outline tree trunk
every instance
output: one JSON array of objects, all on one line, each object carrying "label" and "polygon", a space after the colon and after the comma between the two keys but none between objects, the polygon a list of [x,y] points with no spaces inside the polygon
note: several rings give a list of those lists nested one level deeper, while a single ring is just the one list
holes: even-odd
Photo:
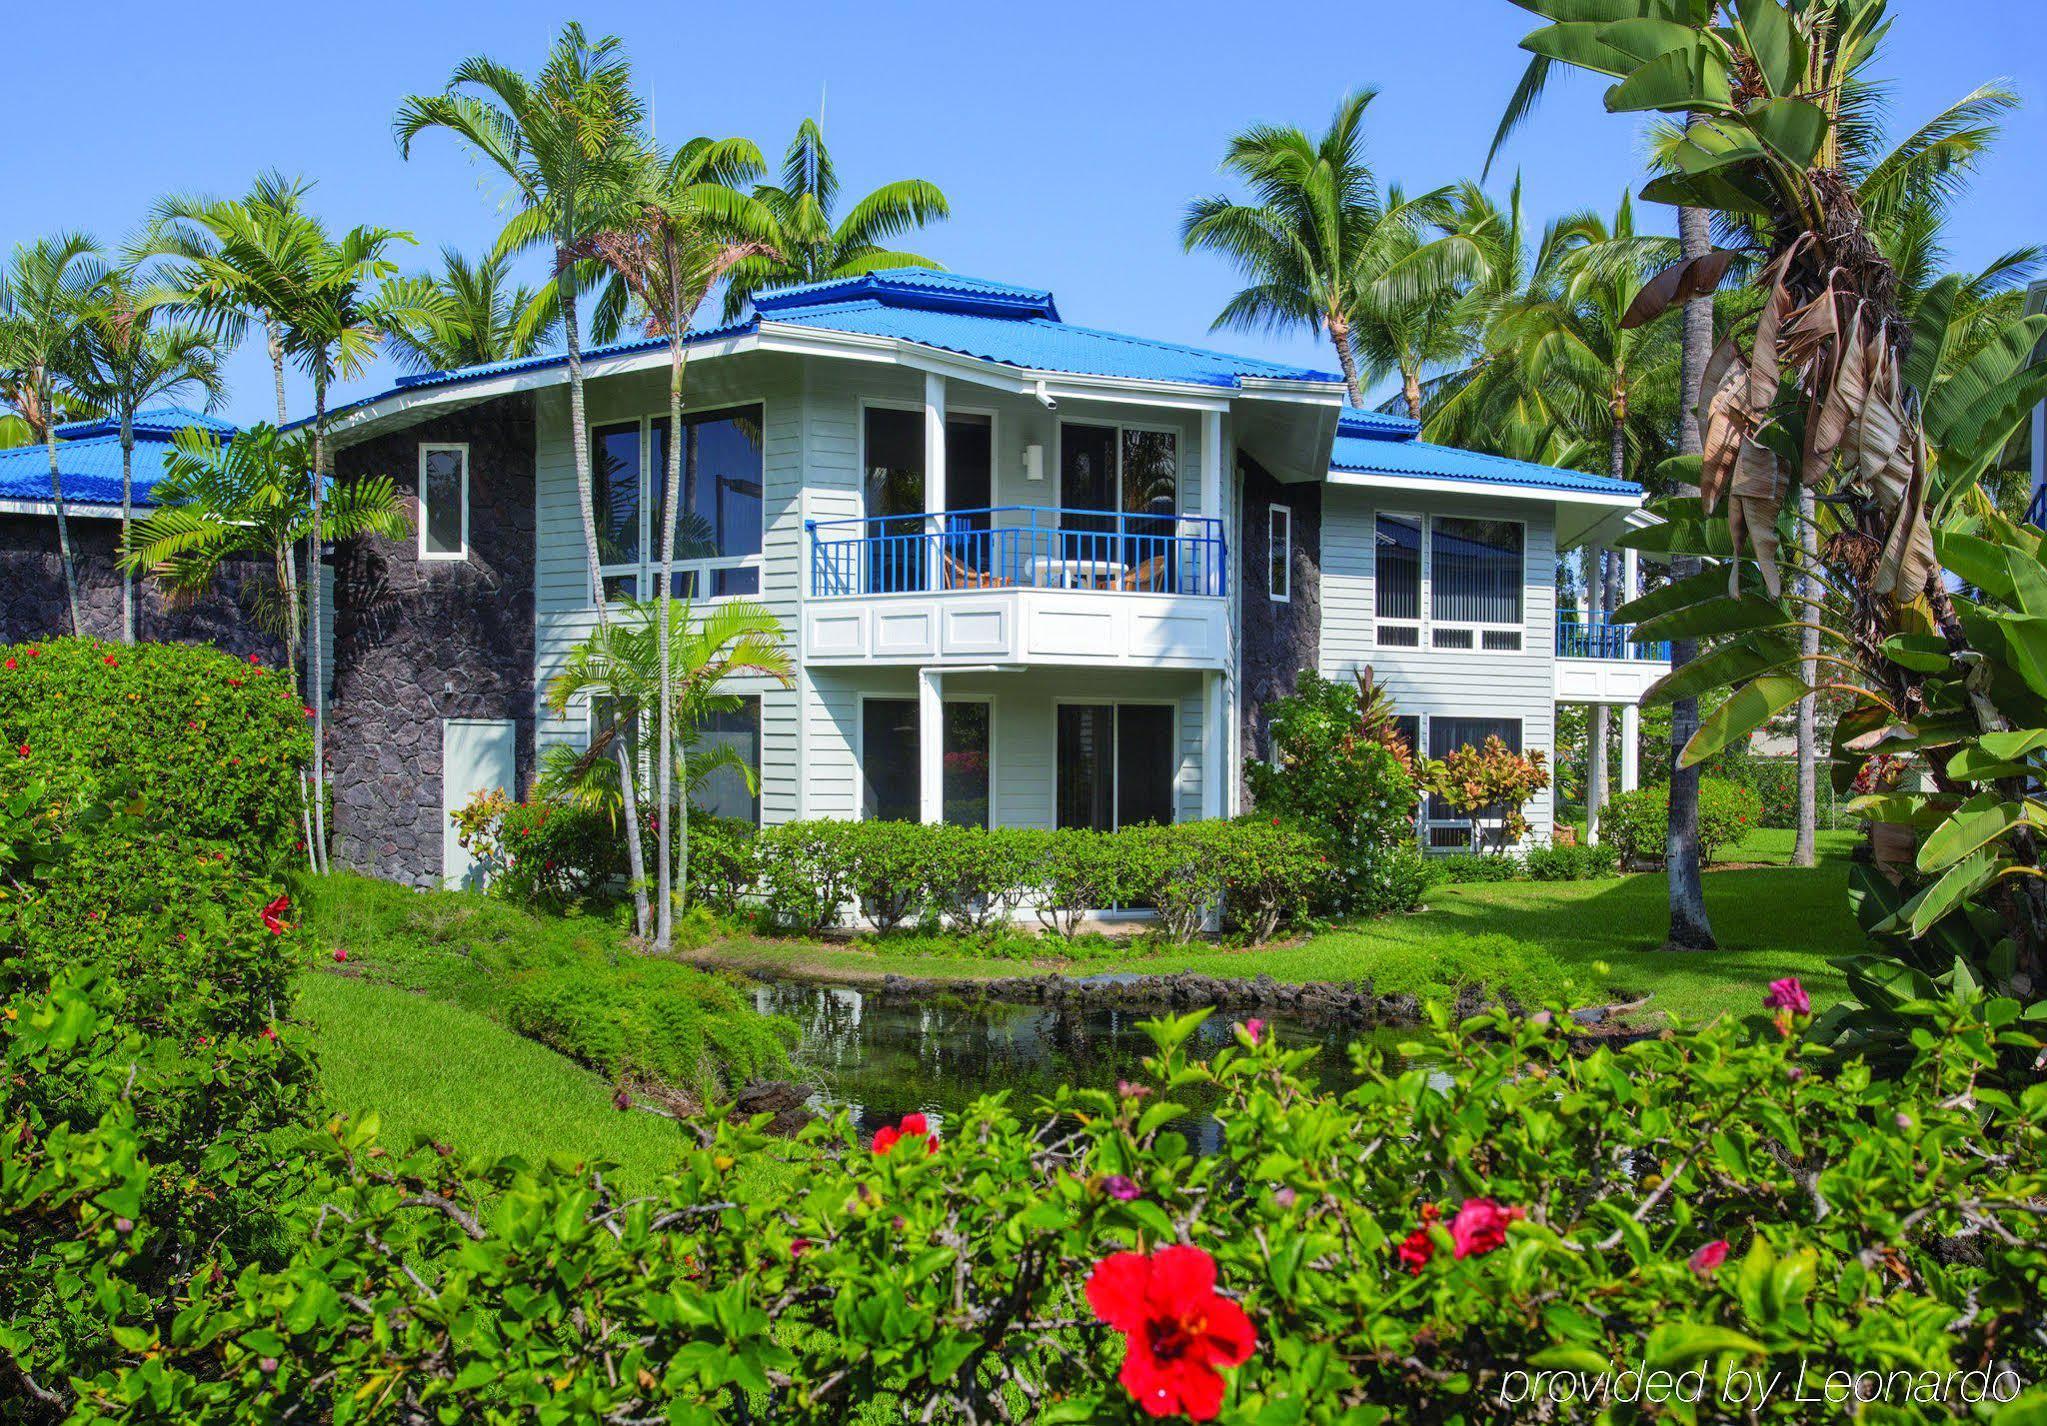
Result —
[{"label": "tree trunk", "polygon": [[[280,592],[286,613],[286,663],[288,675],[297,683],[302,665],[302,622],[295,547],[288,540],[283,546],[281,563],[282,585]],[[285,359],[282,327],[275,317],[266,315],[264,321],[267,349],[272,365],[278,428],[283,429],[289,419],[285,382]],[[300,780],[302,815],[307,841],[306,850],[310,869],[317,873],[320,869],[320,849],[314,832],[307,777],[302,768]],[[318,569],[318,546],[316,537],[313,543],[314,569]]]},{"label": "tree trunk", "polygon": [[[583,360],[580,339],[573,260],[560,245],[556,252],[559,295],[562,307],[569,377],[572,453],[584,539],[588,578],[599,630],[608,633],[608,614],[594,511],[594,491],[586,418]],[[652,934],[644,852],[640,835],[636,778],[632,757],[622,750],[619,756],[623,810],[627,826],[627,859],[634,903],[637,933],[644,939]]]},{"label": "tree trunk", "polygon": [[[1678,766],[1681,751],[1698,728],[1700,715],[1696,697],[1673,701],[1666,857],[1670,914],[1669,947],[1676,949],[1716,949],[1717,945],[1704,902],[1698,834],[1699,771]],[[1702,451],[1702,441],[1697,409],[1703,374],[1713,346],[1713,300],[1710,293],[1689,299],[1684,306],[1680,370],[1680,453],[1696,456]],[[1679,209],[1680,250],[1687,259],[1705,255],[1712,247],[1708,214],[1699,208]],[[1671,647],[1673,672],[1697,656],[1694,640],[1674,640]],[[1681,556],[1673,559],[1672,578],[1682,579],[1698,572],[1698,558]],[[1696,486],[1677,492],[1697,495]]]},{"label": "tree trunk", "polygon": [[289,421],[286,393],[284,345],[282,326],[275,317],[265,316],[265,327],[267,346],[272,365],[278,426],[281,430]]},{"label": "tree trunk", "polygon": [[[124,405],[120,433],[122,457],[122,491],[119,550],[122,556],[126,556],[131,536],[133,503],[132,498],[134,439],[133,412]],[[135,616],[133,573],[124,563],[122,567],[122,642],[131,645],[135,642]]]},{"label": "tree trunk", "polygon": [[658,714],[657,745],[660,750],[658,792],[657,883],[658,899],[655,949],[664,954],[672,945],[673,919],[677,883],[672,838],[686,838],[687,794],[684,790],[681,810],[677,808],[675,777],[676,738],[673,723],[672,631],[673,549],[679,514],[684,438],[681,422],[684,357],[683,339],[675,315],[675,254],[672,240],[667,244],[671,294],[669,344],[670,372],[661,547],[658,644]]},{"label": "tree trunk", "polygon": [[1406,370],[1403,374],[1403,394],[1407,405],[1410,418],[1417,422],[1421,422],[1423,409],[1421,387],[1418,372]]},{"label": "tree trunk", "polygon": [[309,705],[313,710],[314,737],[312,783],[313,866],[320,873],[329,871],[325,809],[325,726],[324,661],[322,655],[323,603],[322,581],[326,461],[326,379],[322,352],[314,363],[313,467],[311,493],[310,565],[307,574],[306,683]]},{"label": "tree trunk", "polygon": [[1351,347],[1348,320],[1338,312],[1326,316],[1326,325],[1330,338],[1338,356],[1351,406],[1362,409],[1364,402],[1355,356]]},{"label": "tree trunk", "polygon": [[[1807,693],[1797,704],[1797,786],[1796,829],[1792,866],[1810,867],[1816,864],[1817,797],[1816,764],[1818,723],[1817,693]],[[1799,499],[1799,545],[1802,567],[1797,592],[1804,599],[1817,599],[1821,591],[1810,573],[1817,561],[1816,503],[1811,485],[1802,484]],[[1801,679],[1810,689],[1817,681],[1820,634],[1818,609],[1802,604],[1800,616],[1808,625],[1800,630]]]},{"label": "tree trunk", "polygon": [[55,433],[56,415],[47,376],[42,381],[41,404],[53,499],[60,564],[73,636],[83,636],[76,570],[69,534]]}]

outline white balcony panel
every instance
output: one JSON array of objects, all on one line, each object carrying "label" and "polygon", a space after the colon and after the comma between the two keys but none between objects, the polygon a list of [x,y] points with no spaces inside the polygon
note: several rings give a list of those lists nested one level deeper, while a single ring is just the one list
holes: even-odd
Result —
[{"label": "white balcony panel", "polygon": [[1650,685],[1669,672],[1669,662],[1639,659],[1574,658],[1559,657],[1555,660],[1556,702],[1631,706],[1637,704]]},{"label": "white balcony panel", "polygon": [[1020,588],[1003,590],[809,600],[804,610],[804,659],[812,665],[1030,665],[1088,667],[1223,668],[1227,652],[1227,601],[1215,597],[1133,594],[1128,592]]}]

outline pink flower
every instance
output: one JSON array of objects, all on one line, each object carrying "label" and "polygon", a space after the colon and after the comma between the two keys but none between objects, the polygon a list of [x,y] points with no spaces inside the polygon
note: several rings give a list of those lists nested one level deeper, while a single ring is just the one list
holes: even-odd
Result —
[{"label": "pink flower", "polygon": [[333,960],[338,963],[345,963],[348,959],[348,953],[345,948],[336,948],[332,954]]},{"label": "pink flower", "polygon": [[1140,1189],[1134,1181],[1126,1176],[1118,1174],[1110,1176],[1103,1180],[1102,1187],[1108,1195],[1120,1201],[1130,1201],[1140,1196]]},{"label": "pink flower", "polygon": [[1485,1255],[1504,1245],[1508,1224],[1525,1217],[1525,1211],[1518,1207],[1505,1207],[1488,1198],[1471,1198],[1465,1200],[1449,1225],[1457,1259]]},{"label": "pink flower", "polygon": [[1811,1010],[1810,998],[1797,977],[1793,976],[1772,981],[1763,1003],[1766,1009],[1787,1011],[1795,1015],[1809,1014]]},{"label": "pink flower", "polygon": [[1709,1276],[1724,1262],[1729,1252],[1729,1244],[1724,1238],[1704,1244],[1693,1253],[1688,1260],[1690,1268],[1701,1276]]},{"label": "pink flower", "polygon": [[1246,1037],[1252,1046],[1256,1046],[1265,1027],[1265,1022],[1259,1018],[1252,1018],[1245,1022],[1242,1027]]},{"label": "pink flower", "polygon": [[1151,1090],[1146,1086],[1119,1079],[1117,1086],[1117,1091],[1119,1098],[1143,1098],[1150,1094]]}]

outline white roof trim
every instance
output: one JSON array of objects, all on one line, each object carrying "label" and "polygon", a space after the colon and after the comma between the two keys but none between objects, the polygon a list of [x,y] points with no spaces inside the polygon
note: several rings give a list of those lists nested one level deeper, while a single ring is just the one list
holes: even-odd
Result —
[{"label": "white roof trim", "polygon": [[[120,505],[66,500],[65,513],[67,519],[119,519]],[[20,515],[54,517],[55,503],[48,500],[26,500],[0,499],[0,515]],[[155,507],[139,504],[135,508],[140,514]]]},{"label": "white roof trim", "polygon": [[1580,504],[1622,509],[1639,509],[1642,497],[1634,494],[1582,491],[1472,479],[1383,475],[1369,472],[1332,469],[1328,477],[1329,483],[1336,485],[1415,492],[1443,493],[1567,504]]}]

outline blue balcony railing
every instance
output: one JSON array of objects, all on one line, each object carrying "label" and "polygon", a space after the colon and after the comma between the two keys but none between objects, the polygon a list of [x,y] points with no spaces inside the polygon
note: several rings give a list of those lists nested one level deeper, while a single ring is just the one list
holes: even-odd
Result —
[{"label": "blue balcony railing", "polygon": [[1220,521],[1213,518],[1019,506],[1002,506],[942,513],[805,522],[810,544],[810,590],[813,597],[1026,588],[1217,596],[1227,593],[1227,548]]},{"label": "blue balcony railing", "polygon": [[1557,657],[1624,660],[1628,659],[1669,662],[1671,646],[1665,641],[1638,642],[1634,637],[1635,626],[1631,624],[1584,621],[1574,616],[1559,615],[1556,629],[1556,653]]},{"label": "blue balcony railing", "polygon": [[2047,484],[2035,491],[2029,503],[2024,521],[2037,529],[2047,530]]}]

